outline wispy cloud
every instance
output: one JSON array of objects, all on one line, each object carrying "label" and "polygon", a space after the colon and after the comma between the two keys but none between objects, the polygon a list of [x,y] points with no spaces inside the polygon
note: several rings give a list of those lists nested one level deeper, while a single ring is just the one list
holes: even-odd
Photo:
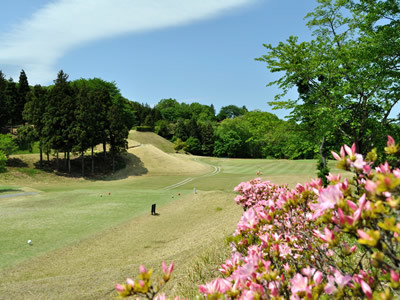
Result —
[{"label": "wispy cloud", "polygon": [[36,12],[28,19],[14,27],[12,31],[0,34],[0,67],[6,74],[13,75],[18,74],[22,67],[27,72],[31,83],[47,83],[55,77],[56,71],[54,67],[55,63],[70,50],[93,41],[118,35],[187,24],[199,20],[214,17],[229,10],[248,4],[256,0],[104,0],[58,0],[50,3]]}]

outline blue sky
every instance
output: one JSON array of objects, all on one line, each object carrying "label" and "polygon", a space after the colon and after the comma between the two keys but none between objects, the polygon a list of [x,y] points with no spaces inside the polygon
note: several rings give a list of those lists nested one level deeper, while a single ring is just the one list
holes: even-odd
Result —
[{"label": "blue sky", "polygon": [[[217,110],[222,106],[232,104],[265,111],[271,111],[267,103],[280,91],[276,88],[264,86],[278,75],[268,73],[265,64],[253,59],[266,53],[263,43],[277,44],[291,35],[299,36],[300,40],[308,40],[312,37],[302,18],[316,6],[316,0],[116,0],[13,0],[2,6],[0,13],[0,68],[7,76],[18,80],[20,70],[24,69],[31,85],[38,84],[47,85],[52,83],[61,68],[69,75],[70,79],[99,77],[108,81],[115,81],[123,94],[128,99],[153,105],[163,98],[174,98],[181,102],[198,102],[209,105],[213,103]],[[280,117],[286,115],[285,111],[272,111]],[[294,92],[289,96],[297,97]]]}]

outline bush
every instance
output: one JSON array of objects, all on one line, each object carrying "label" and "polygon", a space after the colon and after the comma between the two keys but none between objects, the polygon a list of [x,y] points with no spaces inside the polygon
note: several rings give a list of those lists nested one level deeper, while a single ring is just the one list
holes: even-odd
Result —
[{"label": "bush", "polygon": [[15,142],[11,135],[12,134],[4,134],[6,135],[0,134],[0,151],[2,151],[8,159],[9,155],[10,155],[18,150],[18,147]]},{"label": "bush", "polygon": [[[327,175],[329,184],[325,189],[320,178],[304,185],[298,184],[294,190],[257,179],[239,185],[235,190],[241,194],[235,198],[237,204],[241,205],[245,211],[231,240],[233,252],[231,257],[222,266],[221,271],[224,276],[201,286],[200,291],[209,299],[243,298],[250,299],[314,299],[341,298],[396,299],[400,296],[400,259],[399,255],[400,229],[400,215],[398,214],[400,202],[400,168],[393,169],[386,163],[372,169],[374,155],[368,155],[366,160],[359,154],[355,153],[355,146],[351,147],[345,146],[341,148],[340,155],[332,152],[334,158],[338,160],[338,167],[354,173],[353,180],[341,179],[341,175]],[[387,154],[400,156],[400,148],[390,136],[385,150]]]},{"label": "bush", "polygon": [[202,146],[199,140],[200,139],[198,139],[194,137],[189,137],[189,139],[185,142],[187,146],[187,151],[191,153],[192,154],[197,155],[201,155],[202,153]]},{"label": "bush", "polygon": [[8,160],[4,152],[2,151],[0,151],[0,172],[5,172],[6,170],[5,165],[6,167],[7,160]]}]

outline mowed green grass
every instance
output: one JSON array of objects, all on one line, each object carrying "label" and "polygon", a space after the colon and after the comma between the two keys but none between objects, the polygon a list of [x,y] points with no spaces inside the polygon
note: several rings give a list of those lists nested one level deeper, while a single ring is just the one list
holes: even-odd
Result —
[{"label": "mowed green grass", "polygon": [[[0,294],[7,299],[76,299],[115,298],[114,284],[136,274],[140,264],[159,269],[161,261],[174,261],[176,265],[176,278],[182,278],[182,273],[192,262],[196,254],[200,253],[215,239],[221,240],[233,232],[242,212],[241,208],[235,205],[233,188],[241,182],[257,177],[277,183],[289,183],[292,187],[298,182],[305,183],[316,176],[315,161],[260,160],[203,158],[193,157],[195,161],[210,165],[210,172],[190,177],[177,174],[169,176],[154,176],[150,173],[143,176],[133,176],[122,179],[96,181],[60,178],[47,176],[44,182],[39,174],[33,174],[23,185],[13,186],[9,179],[0,176],[0,196],[2,190],[37,190],[39,195],[0,199]],[[185,184],[168,190],[164,189],[188,178],[193,179]],[[152,203],[157,203],[158,216],[149,216]],[[172,280],[167,290],[172,294],[179,282]],[[28,238],[34,242],[31,247],[27,243]],[[263,172],[261,176],[256,175],[257,171]],[[193,195],[193,188],[199,192]],[[24,291],[21,295],[21,285]]]}]

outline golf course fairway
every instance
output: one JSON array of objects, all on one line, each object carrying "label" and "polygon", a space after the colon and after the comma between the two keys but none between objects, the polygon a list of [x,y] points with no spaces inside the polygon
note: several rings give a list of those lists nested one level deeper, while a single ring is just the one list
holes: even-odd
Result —
[{"label": "golf course fairway", "polygon": [[[38,160],[38,154],[22,155],[21,159],[28,162],[28,168],[12,168],[6,173],[0,175],[0,195],[11,195],[0,198],[0,299],[114,299],[116,295],[114,288],[115,283],[122,283],[128,277],[135,277],[141,264],[157,273],[161,268],[162,261],[175,263],[175,270],[165,292],[172,297],[179,282],[196,257],[217,241],[223,243],[224,238],[232,234],[243,210],[233,202],[235,195],[233,188],[241,182],[257,177],[277,183],[293,186],[298,182],[303,183],[316,177],[316,161],[261,160],[212,158],[173,153],[172,144],[153,133],[131,132],[128,151],[125,155],[127,167],[101,179],[64,177],[32,168],[32,162]],[[151,204],[156,204],[156,217],[150,214]],[[12,194],[30,193],[13,197]],[[262,172],[260,176],[255,175],[257,171]]]}]

